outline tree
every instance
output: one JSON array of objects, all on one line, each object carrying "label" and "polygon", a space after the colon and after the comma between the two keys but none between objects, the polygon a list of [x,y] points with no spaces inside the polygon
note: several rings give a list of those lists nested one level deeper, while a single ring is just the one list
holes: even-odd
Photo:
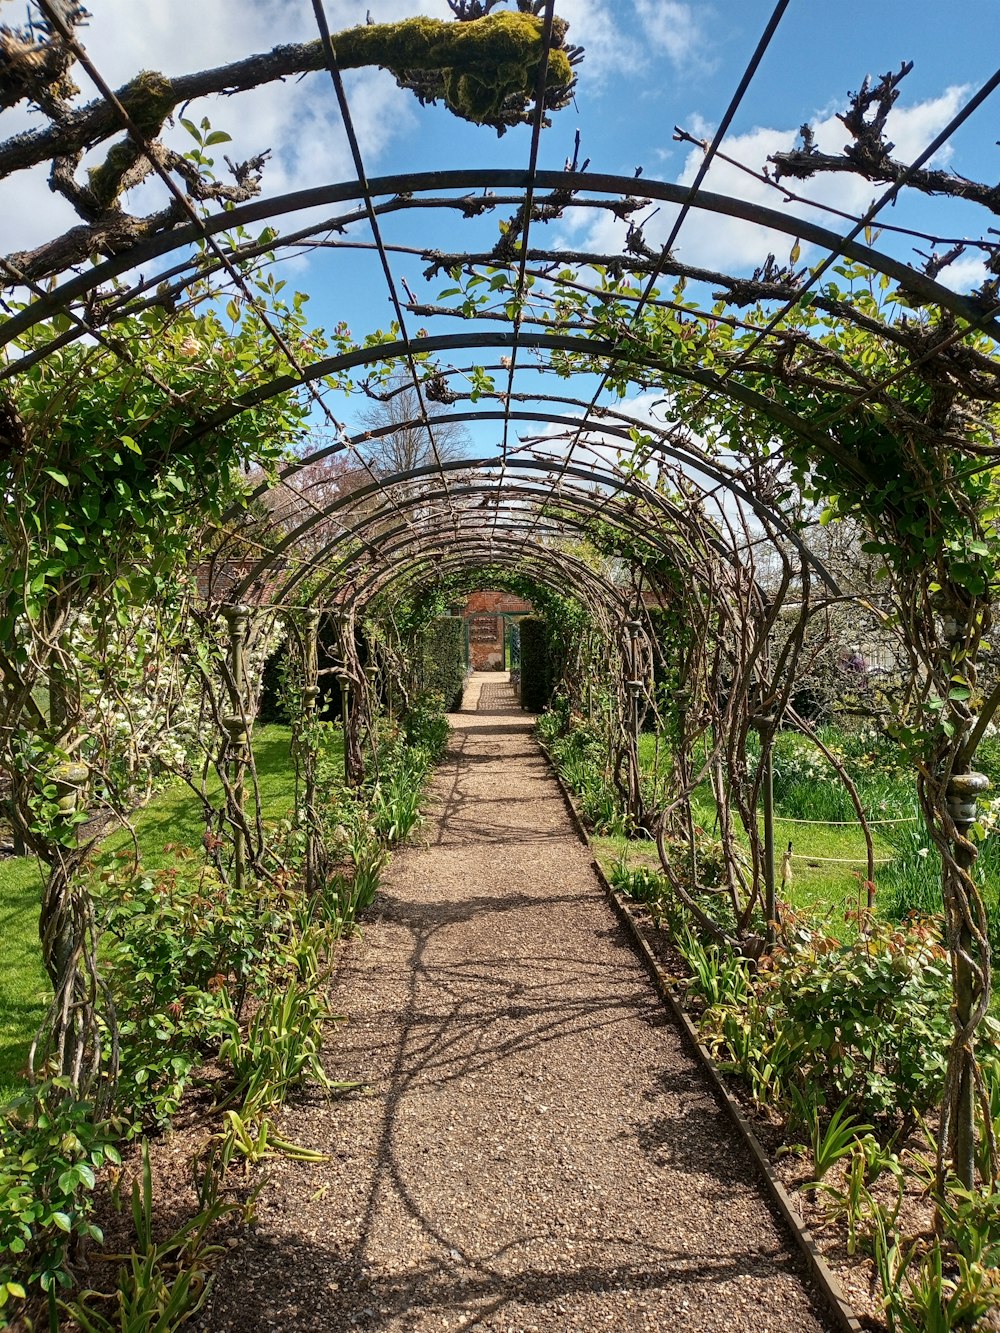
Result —
[{"label": "tree", "polygon": [[359,413],[359,420],[368,434],[358,452],[366,461],[377,478],[388,478],[438,461],[442,462],[467,456],[469,443],[468,433],[461,424],[442,418],[432,420],[431,428],[421,423],[423,414],[416,389],[406,371],[399,371],[391,377],[384,393],[369,389],[375,400]]}]

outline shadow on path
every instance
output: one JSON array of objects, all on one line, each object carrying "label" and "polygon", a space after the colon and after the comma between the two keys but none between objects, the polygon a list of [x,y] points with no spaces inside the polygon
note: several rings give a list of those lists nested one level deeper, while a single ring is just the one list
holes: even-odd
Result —
[{"label": "shadow on path", "polygon": [[313,1089],[288,1109],[282,1128],[289,1138],[327,1152],[329,1161],[310,1165],[277,1160],[249,1242],[226,1257],[203,1330],[431,1330],[473,1328],[516,1330],[660,1329],[678,1333],[741,1329],[818,1333],[829,1325],[801,1273],[800,1261],[763,1199],[750,1163],[608,910],[547,766],[502,681],[492,676],[465,693],[491,710],[454,714],[450,751],[435,777],[423,842],[395,855],[374,915],[339,957],[335,1002],[347,1018],[328,1045],[330,1077],[361,1080],[365,1090],[329,1104]]}]

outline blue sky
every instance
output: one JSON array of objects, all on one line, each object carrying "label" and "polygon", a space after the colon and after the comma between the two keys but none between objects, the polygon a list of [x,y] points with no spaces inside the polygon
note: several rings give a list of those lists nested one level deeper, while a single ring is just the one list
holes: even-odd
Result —
[{"label": "blue sky", "polygon": [[[834,118],[860,80],[914,60],[889,127],[900,157],[911,158],[940,130],[970,93],[993,73],[999,25],[996,0],[959,0],[945,8],[926,0],[792,1],[727,137],[723,150],[759,170],[770,151],[790,146],[804,119],[818,126],[821,145],[835,152],[848,138]],[[681,3],[676,0],[561,0],[556,10],[571,22],[570,39],[587,47],[575,105],[555,115],[542,140],[540,166],[561,169],[578,129],[592,170],[689,181],[697,168],[698,152],[671,140],[675,122],[701,137],[712,135],[773,8],[756,0]],[[221,63],[274,45],[314,36],[311,0],[90,0],[92,19],[83,37],[103,73],[116,85],[143,67],[171,73]],[[264,187],[273,194],[353,175],[329,79],[323,74],[192,109],[233,134],[232,157],[273,149]],[[503,136],[459,122],[441,107],[422,108],[383,72],[349,75],[350,98],[369,175],[454,166],[525,166],[530,134],[520,127]],[[360,253],[327,254],[293,265],[289,279],[312,294],[311,315],[324,323],[345,319],[357,335],[387,323],[392,312],[374,261]],[[749,270],[772,249],[785,260],[789,240],[731,222],[694,214],[683,228],[676,251],[682,260],[737,272]],[[0,185],[0,245],[5,251],[44,238],[75,220],[50,193],[41,172]],[[946,148],[939,163],[982,180],[1000,177],[1000,103],[996,94]],[[489,245],[496,237],[496,215],[469,227],[443,215],[402,214],[385,222],[386,240],[403,245]],[[888,214],[893,222],[957,234],[973,228],[978,236],[992,219],[970,207],[912,197]],[[378,21],[416,13],[449,15],[445,0],[327,0],[331,28],[362,22],[368,9]],[[572,216],[548,228],[550,240],[587,247],[620,245],[622,226],[608,219]],[[855,213],[875,191],[849,178],[827,177],[802,185],[802,192]],[[742,193],[775,206],[776,195],[730,168],[713,167],[705,188]],[[941,281],[963,291],[982,279],[981,263],[969,255],[942,273]],[[423,283],[419,259],[393,261],[420,299],[432,299],[446,282]],[[673,215],[665,208],[645,228],[648,241],[663,240]],[[33,123],[16,110],[3,116],[4,136]],[[21,0],[0,0],[0,20],[17,21]],[[884,236],[878,244],[910,258],[912,245]],[[154,199],[152,186],[130,203],[144,210]],[[819,257],[803,246],[802,263]],[[349,420],[351,403],[337,409]]]}]

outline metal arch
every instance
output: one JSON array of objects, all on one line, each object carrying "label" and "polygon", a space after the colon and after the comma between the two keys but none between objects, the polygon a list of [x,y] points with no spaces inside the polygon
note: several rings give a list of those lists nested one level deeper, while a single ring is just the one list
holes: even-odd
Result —
[{"label": "metal arch", "polygon": [[565,591],[567,579],[587,606],[600,606],[615,602],[623,615],[628,613],[628,601],[614,584],[606,583],[595,576],[589,580],[583,576],[586,567],[577,570],[562,552],[556,562],[562,581],[556,578],[554,563],[543,561],[537,553],[517,558],[510,552],[479,553],[471,550],[445,554],[422,574],[418,566],[413,564],[399,569],[383,571],[378,577],[374,576],[356,592],[356,601],[363,609],[375,598],[406,578],[419,588],[432,586],[435,580],[456,570],[473,570],[490,566],[509,566],[513,569],[531,568],[531,578],[556,592]]},{"label": "metal arch", "polygon": [[420,558],[408,564],[373,572],[354,589],[355,600],[363,605],[394,584],[408,582],[422,586],[432,584],[440,575],[443,568],[450,568],[458,564],[470,569],[506,564],[515,569],[529,566],[538,570],[538,579],[555,590],[565,589],[568,580],[576,592],[588,600],[621,599],[620,592],[611,581],[600,577],[576,559],[563,553],[535,550],[516,557],[511,551],[495,551],[486,543],[469,541],[454,549],[423,552]]},{"label": "metal arch", "polygon": [[[830,455],[862,481],[873,486],[877,483],[857,459],[841,451],[832,437],[819,432],[781,404],[738,383],[721,380],[701,368],[667,366],[653,357],[631,356],[629,364],[658,372],[666,377],[693,383],[737,402],[769,420],[783,424],[816,449]],[[305,380],[310,382],[327,375],[388,360],[403,360],[410,351],[418,355],[481,347],[512,348],[514,335],[497,330],[485,333],[447,334],[380,344],[322,360],[307,367]],[[200,422],[197,429],[179,437],[174,447],[179,450],[273,396],[298,389],[306,381],[287,374],[232,400],[225,408]],[[522,332],[519,336],[520,346],[578,353],[596,359],[604,356],[622,359],[610,343],[575,335]]]},{"label": "metal arch", "polygon": [[[320,522],[354,506],[374,494],[389,490],[390,485],[401,486],[443,473],[491,471],[501,463],[497,456],[483,459],[451,460],[440,465],[428,464],[396,475],[391,482],[370,485],[336,499],[317,514],[312,514],[274,546],[273,550],[259,560],[247,574],[238,591],[243,594],[265,573],[268,567]],[[665,498],[637,483],[621,479],[618,475],[573,465],[566,474],[586,483],[600,482],[618,493],[628,494],[638,499],[655,498],[661,506],[669,507]],[[535,459],[518,459],[517,468],[532,472],[551,472],[551,462]],[[551,499],[554,493],[546,489],[544,495]]]},{"label": "metal arch", "polygon": [[[267,556],[261,558],[245,577],[239,591],[245,596],[273,562],[317,525],[391,486],[402,486],[437,476],[440,470],[436,465],[426,465],[388,479],[384,485],[371,485],[340,497],[315,514],[311,515],[282,539]],[[667,515],[673,510],[672,502],[643,484],[627,481],[614,472],[574,465],[565,474],[590,486],[596,482],[619,494],[623,493],[647,501],[653,500]],[[662,534],[636,521],[634,526],[627,522],[627,516],[604,509],[604,516],[625,531],[663,549]],[[484,472],[491,477],[500,464],[499,456],[490,458],[453,460],[442,465],[449,473]],[[369,545],[364,529],[385,519],[383,509],[361,521],[324,548],[324,553],[342,542],[357,540]],[[551,472],[551,460],[518,457],[514,473]],[[598,506],[591,493],[574,487],[563,500],[573,497],[582,512],[592,516]],[[393,500],[395,510],[443,498],[440,494],[424,492]],[[821,561],[812,559],[818,574],[835,596],[840,594],[840,587]],[[734,552],[715,533],[706,537],[723,559],[735,560]],[[300,581],[323,558],[321,553],[306,560],[294,582]],[[540,487],[533,495],[542,502],[560,502],[556,492]],[[488,485],[485,479],[480,485],[469,485],[461,494],[483,495]],[[813,559],[801,539],[790,533],[790,537],[805,558]],[[524,487],[528,483],[518,477],[518,483]]]},{"label": "metal arch", "polygon": [[[344,588],[350,583],[359,564],[364,563],[376,568],[397,557],[407,559],[415,548],[418,552],[444,541],[455,542],[455,535],[446,518],[436,517],[432,523],[416,534],[411,527],[402,525],[379,532],[379,556],[365,561],[361,552],[349,551],[334,565],[328,564],[329,550],[302,564],[287,577],[274,600],[285,601],[311,572],[319,572],[321,576],[320,590],[325,590],[335,583]],[[537,540],[525,542],[523,520],[506,515],[497,521],[510,540],[504,548],[512,552],[546,551],[551,555],[565,554],[554,547],[544,545],[543,537],[555,542],[566,540],[574,525],[569,517],[563,524],[553,521],[536,530]],[[480,542],[495,550],[483,530],[469,530],[460,534],[461,540]],[[518,491],[518,498],[532,504],[545,499],[544,492],[525,489]],[[587,510],[567,500],[567,507],[581,515],[577,527],[585,527]],[[666,560],[673,560],[674,554],[664,542],[652,541]],[[628,535],[634,535],[632,530],[616,524]],[[439,493],[429,498],[432,502],[444,497]],[[343,540],[348,541],[353,534],[346,533]]]},{"label": "metal arch", "polygon": [[[455,555],[456,541],[445,520],[439,520],[436,527],[425,529],[417,538],[409,528],[401,527],[382,534],[384,544],[382,563],[366,571],[360,585],[355,578],[339,584],[337,594],[340,599],[348,592],[357,601],[359,587],[366,590],[362,600],[366,600],[395,579],[420,578],[419,570],[425,566],[430,577],[439,573],[442,561]],[[607,596],[614,593],[616,586],[570,552],[537,542],[529,546],[496,545],[480,532],[462,533],[457,544],[464,548],[462,557],[479,564],[511,563],[514,567],[526,562],[544,569],[555,564],[565,573],[571,566],[580,591],[589,590],[587,595]],[[317,592],[318,600],[323,601],[329,585],[338,579],[342,570],[350,568],[352,558],[348,556],[336,570],[329,572]],[[554,526],[548,530],[554,540],[565,536],[564,529]],[[397,542],[393,539],[401,536],[404,540]]]},{"label": "metal arch", "polygon": [[[656,454],[690,466],[724,487],[762,519],[776,528],[816,570],[822,580],[838,596],[841,589],[823,562],[806,545],[780,512],[763,503],[714,461],[704,456],[667,444],[664,438],[669,432],[663,427],[632,417],[616,408],[608,408],[601,411],[631,423],[652,438]],[[544,410],[484,410],[433,416],[430,422],[471,422],[512,420],[564,425],[570,428],[578,428],[582,419]],[[305,467],[342,453],[369,439],[378,439],[402,429],[423,424],[416,418],[409,422],[398,423],[353,435],[291,464],[278,473],[279,484],[294,476]],[[631,441],[628,427],[604,423],[603,418],[586,429]],[[250,496],[256,499],[274,488],[263,481]],[[555,400],[570,405],[584,405],[582,400],[554,395]],[[388,475],[382,483],[389,487],[399,479]]]},{"label": "metal arch", "polygon": [[[361,182],[348,181],[285,194],[272,199],[258,200],[205,218],[197,228],[191,223],[141,242],[64,283],[0,325],[0,346],[72,301],[133,268],[210,235],[324,205],[363,200],[364,192]],[[956,293],[903,262],[804,219],[786,215],[762,205],[702,190],[691,201],[689,187],[642,177],[641,195],[662,202],[731,217],[800,239],[859,262],[895,280],[923,301],[942,307],[982,328],[1000,342],[1000,326],[969,298]],[[391,196],[412,208],[412,196],[443,190],[534,189],[560,193],[633,196],[637,185],[635,178],[596,173],[473,168],[434,172],[406,173],[370,179],[367,185],[372,196]],[[315,231],[329,229],[328,221],[317,223]],[[281,244],[278,236],[270,248]]]},{"label": "metal arch", "polygon": [[[331,584],[338,583],[337,596],[341,599],[348,592],[355,601],[359,596],[365,599],[397,579],[418,578],[417,571],[424,566],[428,579],[440,573],[442,560],[454,549],[455,540],[447,518],[439,518],[433,528],[428,527],[416,534],[406,525],[380,535],[382,564],[369,570],[359,586],[356,576],[350,576],[355,554],[349,554],[336,569],[329,571],[315,594],[322,602]],[[565,571],[566,561],[574,559],[564,551],[533,541],[530,547],[523,541],[516,545],[503,543],[499,547],[480,531],[465,533],[462,540],[471,564],[473,551],[478,564],[505,563],[516,567],[520,562],[543,566],[554,564]],[[584,598],[606,596],[611,585],[584,565],[580,572],[597,587]],[[304,569],[287,581],[278,600],[284,600],[288,589],[309,571]],[[554,525],[544,531],[557,540],[566,536],[565,528]],[[509,518],[501,524],[505,532],[518,532],[518,524]],[[663,542],[657,542],[666,557],[671,560],[673,554]],[[535,492],[536,498],[547,499],[548,491]],[[415,497],[414,503],[443,496]],[[343,571],[349,575],[345,583],[338,582]],[[401,535],[404,540],[392,544]]]},{"label": "metal arch", "polygon": [[[283,375],[233,399],[218,412],[200,422],[197,429],[177,438],[176,449],[192,443],[251,408],[255,408],[282,393],[291,393],[305,383],[382,361],[404,360],[408,350],[420,355],[484,347],[513,348],[513,334],[494,329],[486,333],[437,333],[420,338],[381,343],[314,362],[305,369],[305,376]],[[666,365],[654,356],[628,356],[629,364],[720,392],[773,421],[780,421],[817,448],[831,452],[833,441],[775,401],[740,384],[726,384],[704,369]],[[542,351],[575,352],[598,359],[602,356],[621,358],[610,343],[569,333],[523,333],[519,336],[521,345]],[[844,458],[844,467],[852,467],[863,481],[872,481],[856,463]]]},{"label": "metal arch", "polygon": [[[313,569],[338,555],[340,547],[360,541],[372,562],[384,558],[384,542],[399,534],[407,534],[411,541],[418,543],[432,530],[429,522],[416,529],[408,523],[394,529],[377,531],[380,547],[377,555],[371,554],[371,544],[363,534],[365,528],[378,529],[390,513],[387,507],[364,516],[363,523],[345,529],[313,556],[304,561],[285,586],[290,589]],[[545,507],[550,501],[551,493],[532,479],[522,478],[509,484],[510,503],[503,508],[502,515],[506,526],[515,537],[519,535],[521,548],[531,544],[532,530],[523,527],[524,511],[517,507],[523,504],[535,509]],[[564,538],[573,530],[583,531],[598,510],[588,492],[574,489],[562,496],[559,504],[560,514],[547,518],[546,534]],[[680,523],[676,534],[653,531],[637,516],[616,513],[607,520],[608,526],[630,538],[639,537],[668,560],[673,558],[673,546],[679,539]],[[410,508],[433,504],[446,498],[444,491],[415,493],[408,502]],[[482,487],[457,487],[453,493],[461,498],[476,499],[484,494]],[[361,552],[351,551],[336,566],[337,572],[344,570],[353,560],[363,558]],[[465,527],[465,535],[481,535],[480,529]],[[473,516],[474,510],[464,509],[463,514]],[[438,515],[431,522],[444,522]],[[707,544],[715,540],[707,534]],[[717,549],[721,559],[725,554]]]},{"label": "metal arch", "polygon": [[[282,539],[251,571],[247,578],[256,579],[274,559],[284,553],[322,520],[346,511],[373,495],[439,475],[442,470],[453,473],[465,472],[490,474],[499,464],[499,457],[490,456],[485,458],[446,461],[440,468],[434,464],[426,464],[395,475],[390,481],[360,488],[336,499],[317,513],[312,514]],[[575,465],[568,475],[586,483],[598,482],[619,493],[626,493],[640,500],[654,497],[661,506],[666,506],[666,499],[638,483],[623,480],[616,474]],[[551,464],[544,459],[518,459],[518,468],[528,472],[551,472]],[[410,503],[417,503],[427,499],[427,492],[416,494]],[[549,499],[554,493],[547,489],[542,494]],[[480,490],[476,487],[469,492],[479,494]]]},{"label": "metal arch", "polygon": [[[381,561],[372,561],[372,572],[399,557],[405,561],[414,560],[445,545],[454,544],[456,539],[444,522],[439,520],[437,526],[427,529],[417,538],[405,527],[397,527],[380,535],[384,542]],[[554,541],[566,539],[568,523],[564,528],[552,523],[536,530],[536,541],[511,542],[499,548],[513,559],[550,557],[566,558],[565,552],[544,543],[546,536]],[[350,554],[334,568],[326,572],[320,586],[321,594],[343,577],[346,581],[339,585],[344,589],[358,576],[352,572],[357,560]],[[500,553],[489,535],[479,531],[471,531],[460,536],[463,543],[479,545],[495,554]],[[520,528],[512,519],[498,519],[498,528],[506,535],[516,536]],[[280,599],[284,600],[300,580],[303,572],[288,580],[282,587]],[[670,553],[665,551],[665,558],[670,558]]]}]

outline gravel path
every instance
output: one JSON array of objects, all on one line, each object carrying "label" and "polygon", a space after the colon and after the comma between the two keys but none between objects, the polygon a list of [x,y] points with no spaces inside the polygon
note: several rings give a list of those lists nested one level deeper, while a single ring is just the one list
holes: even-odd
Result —
[{"label": "gravel path", "polygon": [[799,1259],[764,1202],[749,1162],[626,943],[602,895],[524,714],[516,708],[504,675],[475,675],[433,786],[423,841],[395,856],[373,919],[339,957],[336,1003],[349,1021],[332,1035],[328,1063],[333,1078],[363,1080],[367,1090],[328,1104],[315,1097],[289,1109],[282,1128],[291,1139],[325,1150],[332,1160],[312,1166],[278,1160],[260,1197],[256,1225],[224,1261],[203,1330],[429,1330],[486,1328],[514,1333],[603,1329],[812,1333],[832,1326],[802,1276]]}]

